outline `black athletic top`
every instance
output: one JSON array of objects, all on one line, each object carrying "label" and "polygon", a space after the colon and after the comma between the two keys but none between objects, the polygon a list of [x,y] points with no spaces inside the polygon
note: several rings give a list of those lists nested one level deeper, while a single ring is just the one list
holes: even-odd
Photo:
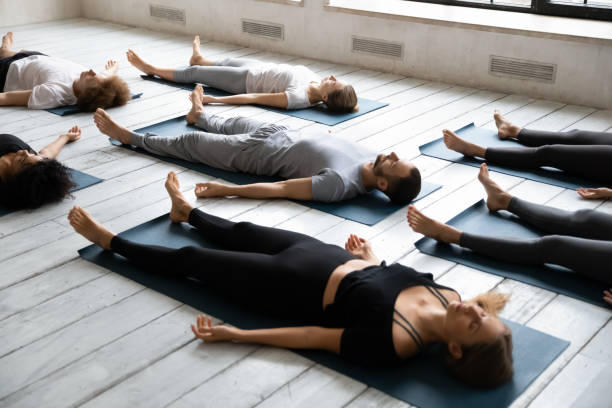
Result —
[{"label": "black athletic top", "polygon": [[20,150],[27,150],[35,155],[37,153],[26,143],[17,137],[9,134],[0,134],[0,156],[11,153],[14,153]]},{"label": "black athletic top", "polygon": [[455,290],[433,282],[433,274],[417,272],[413,269],[397,263],[387,266],[384,261],[380,266],[372,266],[346,275],[341,281],[336,294],[334,303],[326,307],[325,314],[329,320],[328,327],[345,327],[341,340],[340,355],[349,360],[368,365],[377,366],[399,365],[403,360],[395,351],[392,334],[392,326],[394,321],[402,326],[415,341],[419,348],[425,347],[418,333],[404,317],[395,310],[395,303],[398,296],[404,289],[416,286],[424,286],[438,298],[443,305],[448,305],[447,301],[438,289]]}]

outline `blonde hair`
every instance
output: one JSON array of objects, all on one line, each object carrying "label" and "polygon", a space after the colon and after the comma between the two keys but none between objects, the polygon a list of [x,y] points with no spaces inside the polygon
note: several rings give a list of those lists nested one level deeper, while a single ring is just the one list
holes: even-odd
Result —
[{"label": "blonde hair", "polygon": [[479,306],[483,308],[486,312],[492,315],[497,316],[500,311],[504,308],[511,296],[511,294],[500,293],[494,292],[489,291],[478,295],[472,299],[469,300],[470,303],[475,303]]},{"label": "blonde hair", "polygon": [[114,75],[103,79],[100,83],[82,90],[77,98],[77,102],[82,111],[92,112],[99,108],[105,109],[111,107],[124,105],[131,97],[130,91],[127,83],[117,76]]}]

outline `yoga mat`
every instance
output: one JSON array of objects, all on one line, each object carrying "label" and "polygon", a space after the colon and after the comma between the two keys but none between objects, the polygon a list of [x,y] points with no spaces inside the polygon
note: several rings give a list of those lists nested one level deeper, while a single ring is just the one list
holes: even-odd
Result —
[{"label": "yoga mat", "polygon": [[[454,408],[458,406],[475,408],[502,407],[510,405],[549,364],[568,346],[568,342],[512,322],[506,322],[513,331],[515,376],[512,381],[494,390],[477,390],[464,385],[447,374],[443,364],[439,347],[434,347],[424,353],[409,360],[402,367],[388,368],[366,368],[344,360],[330,352],[310,350],[296,352],[323,365],[409,403],[424,408]],[[294,326],[302,323],[264,314],[256,311],[256,307],[240,305],[218,294],[196,281],[185,278],[166,276],[149,272],[129,262],[124,258],[109,251],[103,251],[94,244],[78,251],[81,257],[117,273],[240,328],[247,329]],[[187,224],[172,224],[166,214],[155,219],[124,232],[120,236],[140,243],[166,246],[178,248],[188,245],[198,245],[213,247],[196,229]]]},{"label": "yoga mat", "polygon": [[[570,175],[560,170],[548,167],[544,167],[537,169],[520,169],[505,167],[492,163],[487,163],[490,170],[510,175],[570,189],[575,189],[579,187],[602,187],[602,183],[593,181],[579,177]],[[472,123],[454,132],[464,139],[471,142],[484,147],[526,147],[515,141],[509,140],[500,140],[497,135],[497,131],[477,127]],[[460,153],[451,150],[446,147],[442,138],[440,138],[421,146],[420,147],[421,154],[475,167],[479,167],[485,160],[465,156]]]},{"label": "yoga mat", "polygon": [[[74,192],[96,184],[102,182],[103,180],[85,173],[79,171],[74,169],[70,169],[71,173],[72,180],[76,185],[70,192]],[[18,210],[6,208],[0,206],[0,217],[12,213]]]},{"label": "yoga mat", "polygon": [[[461,264],[490,273],[525,283],[588,302],[599,306],[610,307],[602,298],[604,289],[610,289],[607,285],[587,278],[560,266],[553,265],[533,266],[506,263],[471,251],[453,244],[443,244],[429,238],[423,238],[414,244],[421,252]],[[505,211],[494,213],[489,212],[484,201],[480,201],[453,218],[448,224],[457,228],[461,231],[498,237],[524,239],[539,237],[546,235],[518,218],[517,216]]]},{"label": "yoga mat", "polygon": [[[65,116],[74,114],[82,112],[78,105],[67,105],[69,106],[65,106],[49,109],[44,109],[48,112],[61,116]],[[132,94],[132,98],[130,99],[136,99],[142,96],[142,92],[137,94]]]},{"label": "yoga mat", "polygon": [[[358,98],[358,103],[359,109],[357,112],[345,113],[338,113],[330,111],[324,104],[318,104],[312,107],[303,109],[291,110],[261,105],[257,105],[264,109],[331,126],[335,125],[378,109],[387,106],[388,104],[364,98]],[[141,75],[143,79],[174,87],[191,91],[198,83],[192,83],[188,84],[169,81],[155,76]],[[205,93],[217,97],[227,96],[231,94],[222,90],[203,85]]]},{"label": "yoga mat", "polygon": [[[373,225],[406,205],[393,204],[382,192],[376,190],[352,199],[334,203],[328,203],[312,201],[294,201],[306,206],[367,225]],[[210,176],[223,179],[239,185],[263,182],[272,182],[281,180],[280,178],[233,172],[219,169],[200,163],[195,163],[180,159],[153,154],[134,146],[123,145],[117,141],[109,139],[113,144],[134,150],[167,162],[173,163]],[[161,136],[177,135],[188,131],[201,130],[186,123],[184,116],[164,121],[160,123],[136,130],[137,133],[154,133]],[[418,201],[442,187],[431,183],[423,182],[420,193],[414,201]]]}]

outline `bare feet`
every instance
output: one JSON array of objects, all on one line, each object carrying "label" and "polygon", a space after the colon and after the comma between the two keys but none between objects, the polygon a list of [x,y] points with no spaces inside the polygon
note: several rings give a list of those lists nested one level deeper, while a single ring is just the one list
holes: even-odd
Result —
[{"label": "bare feet", "polygon": [[165,187],[172,201],[172,207],[170,213],[170,217],[171,221],[176,223],[181,222],[187,222],[190,214],[193,208],[184,197],[181,192],[177,175],[171,171],[168,175],[167,179],[165,183]]},{"label": "bare feet", "polygon": [[501,139],[509,139],[517,137],[521,129],[519,126],[514,125],[505,118],[504,118],[499,110],[494,110],[494,116],[495,122],[498,129],[498,137]]},{"label": "bare feet", "polygon": [[496,183],[490,178],[487,165],[483,163],[480,168],[478,179],[486,190],[488,196],[486,204],[490,211],[506,210],[512,198],[510,194],[506,192]]},{"label": "bare feet", "polygon": [[202,57],[201,53],[200,52],[200,39],[199,35],[194,36],[193,45],[193,52],[191,57],[189,63],[190,66],[197,65],[211,65],[209,61]]},{"label": "bare feet", "polygon": [[115,140],[116,140],[124,144],[130,144],[131,140],[131,132],[127,129],[119,125],[115,122],[112,119],[103,109],[99,108],[94,112],[94,121],[99,130],[104,134]]},{"label": "bare feet", "polygon": [[202,114],[204,109],[202,101],[204,97],[203,87],[200,85],[196,85],[194,89],[190,95],[189,98],[192,103],[192,107],[188,114],[187,113],[186,119],[187,123],[191,124],[195,123],[199,119]]},{"label": "bare feet", "polygon": [[413,230],[426,236],[446,243],[450,243],[459,244],[461,232],[454,227],[441,223],[426,216],[416,209],[415,205],[410,205],[407,214],[407,220],[410,226]]},{"label": "bare feet", "polygon": [[2,42],[1,49],[5,51],[10,51],[12,48],[14,40],[13,37],[13,33],[11,32],[7,32],[2,38]]},{"label": "bare feet", "polygon": [[141,71],[148,75],[155,75],[155,68],[151,65],[143,61],[133,50],[129,49],[126,53],[127,58],[131,65],[132,65]]},{"label": "bare feet", "polygon": [[88,212],[77,206],[74,206],[67,217],[75,231],[90,241],[106,250],[110,250],[110,242],[115,235],[104,227],[95,221]]},{"label": "bare feet", "polygon": [[452,150],[460,153],[466,156],[484,158],[486,150],[485,148],[479,146],[469,142],[461,138],[453,132],[447,129],[443,129],[443,134],[444,142],[447,147]]}]

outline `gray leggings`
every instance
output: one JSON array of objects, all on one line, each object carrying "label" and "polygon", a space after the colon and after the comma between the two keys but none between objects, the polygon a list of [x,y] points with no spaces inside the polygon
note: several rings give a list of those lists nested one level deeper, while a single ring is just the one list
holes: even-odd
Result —
[{"label": "gray leggings", "polygon": [[262,63],[256,60],[241,58],[227,58],[215,62],[214,66],[192,66],[184,68],[178,68],[174,70],[174,81],[181,83],[202,83],[215,88],[220,89],[233,94],[241,94],[246,93],[246,79],[250,67]]},{"label": "gray leggings", "polygon": [[522,239],[491,238],[487,236],[472,234],[464,232],[461,234],[460,245],[496,259],[512,263],[532,265],[553,264],[563,266],[596,280],[612,285],[612,215],[588,209],[571,212],[523,201],[515,197],[511,200],[508,210],[544,232],[557,235],[547,235],[540,238]]}]

